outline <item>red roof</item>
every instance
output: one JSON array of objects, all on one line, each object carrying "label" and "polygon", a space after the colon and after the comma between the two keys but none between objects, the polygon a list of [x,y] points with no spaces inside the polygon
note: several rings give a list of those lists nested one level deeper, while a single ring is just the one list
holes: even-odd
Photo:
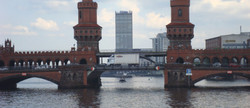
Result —
[{"label": "red roof", "polygon": [[75,26],[73,27],[102,27],[97,24],[78,24]]},{"label": "red roof", "polygon": [[166,26],[194,26],[194,24],[190,23],[171,23]]}]

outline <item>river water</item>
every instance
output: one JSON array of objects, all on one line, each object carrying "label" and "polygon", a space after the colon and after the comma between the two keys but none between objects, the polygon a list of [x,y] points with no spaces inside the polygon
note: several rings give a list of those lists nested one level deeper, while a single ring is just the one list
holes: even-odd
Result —
[{"label": "river water", "polygon": [[[202,87],[190,89],[164,89],[164,81],[163,77],[134,77],[132,78],[128,78],[125,83],[120,83],[118,78],[102,78],[102,82],[103,86],[99,89],[90,89],[68,90],[58,90],[56,85],[50,82],[45,81],[41,79],[31,79],[18,83],[18,90],[10,91],[0,91],[0,108],[90,108],[157,108],[172,108],[170,107],[179,108],[250,108],[250,88],[239,88],[225,87],[228,86],[250,86],[250,82],[246,81],[224,82],[202,81],[197,84],[199,86],[210,86],[214,88],[206,88]],[[225,86],[222,88],[218,88],[215,86]]]}]

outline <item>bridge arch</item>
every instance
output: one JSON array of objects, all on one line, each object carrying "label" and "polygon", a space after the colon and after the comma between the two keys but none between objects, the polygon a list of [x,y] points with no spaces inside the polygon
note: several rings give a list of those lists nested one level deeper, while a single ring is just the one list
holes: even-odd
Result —
[{"label": "bridge arch", "polygon": [[65,59],[64,62],[65,65],[70,64],[71,61],[69,59]]},{"label": "bridge arch", "polygon": [[229,64],[229,58],[227,57],[223,57],[222,60],[221,64],[224,66],[228,66]]},{"label": "bridge arch", "polygon": [[47,65],[50,66],[53,64],[51,59],[47,59],[46,62]]},{"label": "bridge arch", "polygon": [[37,62],[37,66],[43,65],[43,60],[42,59],[38,59]]},{"label": "bridge arch", "polygon": [[219,62],[220,62],[219,58],[217,57],[213,57],[212,62],[213,64]]},{"label": "bridge arch", "polygon": [[58,57],[55,61],[55,66],[57,67],[62,65],[62,63],[60,59]]},{"label": "bridge arch", "polygon": [[30,59],[31,60],[28,60],[27,64],[28,62],[27,66],[32,67],[33,67],[35,63],[34,64],[34,60]]},{"label": "bridge arch", "polygon": [[49,78],[44,76],[37,75],[27,74],[27,76],[17,75],[13,75],[5,77],[0,79],[0,85],[5,84],[13,85],[14,84],[15,85],[20,82],[30,78],[40,78],[51,82],[57,85],[59,85],[60,82],[54,79]]},{"label": "bridge arch", "polygon": [[204,56],[203,61],[202,63],[206,65],[210,64],[210,58],[206,57],[205,57]]},{"label": "bridge arch", "polygon": [[240,65],[248,65],[248,59],[246,57],[242,57],[240,61]]},{"label": "bridge arch", "polygon": [[5,65],[4,61],[0,60],[0,67],[4,67]]},{"label": "bridge arch", "polygon": [[80,64],[87,64],[87,62],[85,58],[82,58],[79,63]]},{"label": "bridge arch", "polygon": [[238,64],[239,62],[238,58],[236,57],[232,57],[232,62],[230,63],[233,63]]},{"label": "bridge arch", "polygon": [[193,64],[198,65],[202,64],[201,63],[201,59],[199,57],[195,57],[193,60]]},{"label": "bridge arch", "polygon": [[[198,78],[194,79],[192,82],[193,85],[198,82],[205,79],[212,77],[225,75],[229,75],[225,72],[221,72],[219,73],[207,74]],[[240,72],[234,72],[231,74],[230,75],[234,75],[240,76],[250,79],[250,74],[248,74]]]},{"label": "bridge arch", "polygon": [[14,60],[10,60],[9,62],[9,66],[12,67],[14,67],[16,63],[16,61]]},{"label": "bridge arch", "polygon": [[176,63],[179,64],[183,64],[184,63],[184,59],[180,57],[176,59]]},{"label": "bridge arch", "polygon": [[22,67],[24,67],[25,63],[24,60],[20,59],[18,62],[17,66]]}]

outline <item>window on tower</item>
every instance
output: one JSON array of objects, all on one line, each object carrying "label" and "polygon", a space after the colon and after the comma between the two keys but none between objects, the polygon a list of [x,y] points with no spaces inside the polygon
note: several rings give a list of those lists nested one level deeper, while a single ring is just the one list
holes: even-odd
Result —
[{"label": "window on tower", "polygon": [[81,11],[79,11],[79,17],[81,20],[82,15]]},{"label": "window on tower", "polygon": [[178,12],[178,16],[181,17],[182,15],[182,9],[179,9]]}]

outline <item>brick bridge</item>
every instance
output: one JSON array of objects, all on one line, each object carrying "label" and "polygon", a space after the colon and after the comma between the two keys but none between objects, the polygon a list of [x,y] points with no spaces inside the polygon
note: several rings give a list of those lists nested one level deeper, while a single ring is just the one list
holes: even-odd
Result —
[{"label": "brick bridge", "polygon": [[[165,87],[186,87],[193,86],[196,82],[209,77],[217,75],[231,73],[237,75],[243,76],[249,78],[250,71],[249,66],[250,53],[250,49],[213,49],[209,50],[209,49],[198,50],[192,49],[191,41],[194,36],[194,24],[190,23],[189,14],[190,0],[170,0],[171,10],[171,22],[166,26],[167,30],[167,36],[170,41],[170,45],[167,52],[167,64],[165,65],[165,69],[164,73],[165,77]],[[192,69],[192,76],[190,77],[186,76],[186,69]]]},{"label": "brick bridge", "polygon": [[[0,46],[0,88],[4,89],[7,88],[16,88],[16,83],[23,80],[33,77],[37,77],[45,79],[55,83],[60,88],[73,88],[96,87],[100,87],[101,85],[100,75],[106,70],[97,69],[94,71],[90,71],[89,67],[95,66],[99,61],[97,55],[99,52],[99,42],[102,37],[101,34],[102,27],[97,24],[97,3],[90,0],[83,0],[78,3],[78,24],[72,28],[74,28],[74,38],[77,42],[77,48],[72,47],[70,51],[36,51],[16,52],[10,40],[7,39],[4,46]],[[194,50],[191,45],[191,41],[194,36],[194,24],[190,23],[189,14],[190,0],[171,0],[171,22],[167,26],[167,37],[170,41],[170,45],[167,52],[167,63],[164,67],[165,87],[188,87],[193,86],[196,82],[211,76],[226,74],[234,74],[249,78],[250,72],[249,65],[250,53],[250,49],[233,49],[227,50],[223,49],[207,50]],[[186,69],[192,69],[192,77],[186,76]],[[211,67],[214,63],[221,64],[221,67]],[[48,68],[50,69],[41,70],[44,68]],[[49,67],[43,67],[45,66],[51,66]],[[231,67],[234,66],[238,67]]]},{"label": "brick bridge", "polygon": [[[21,81],[34,77],[44,79],[52,82],[58,85],[58,88],[62,89],[82,88],[92,87],[91,84],[88,84],[88,73],[90,72],[90,67],[89,69],[87,65],[72,65],[68,66],[61,66],[57,68],[43,69],[37,69],[39,70],[31,69],[25,69],[11,70],[1,71],[0,74],[0,89],[16,89],[16,84]],[[91,82],[91,78],[90,80],[89,82]]]},{"label": "brick bridge", "polygon": [[[166,88],[171,87],[194,87],[195,83],[205,79],[217,76],[222,76],[233,75],[245,77],[245,78],[250,79],[250,68],[249,66],[241,67],[218,67],[200,66],[195,66],[187,64],[166,64],[165,69],[165,74],[164,72],[165,78],[165,86]],[[186,69],[191,69],[192,72],[192,76],[186,76]]]}]

